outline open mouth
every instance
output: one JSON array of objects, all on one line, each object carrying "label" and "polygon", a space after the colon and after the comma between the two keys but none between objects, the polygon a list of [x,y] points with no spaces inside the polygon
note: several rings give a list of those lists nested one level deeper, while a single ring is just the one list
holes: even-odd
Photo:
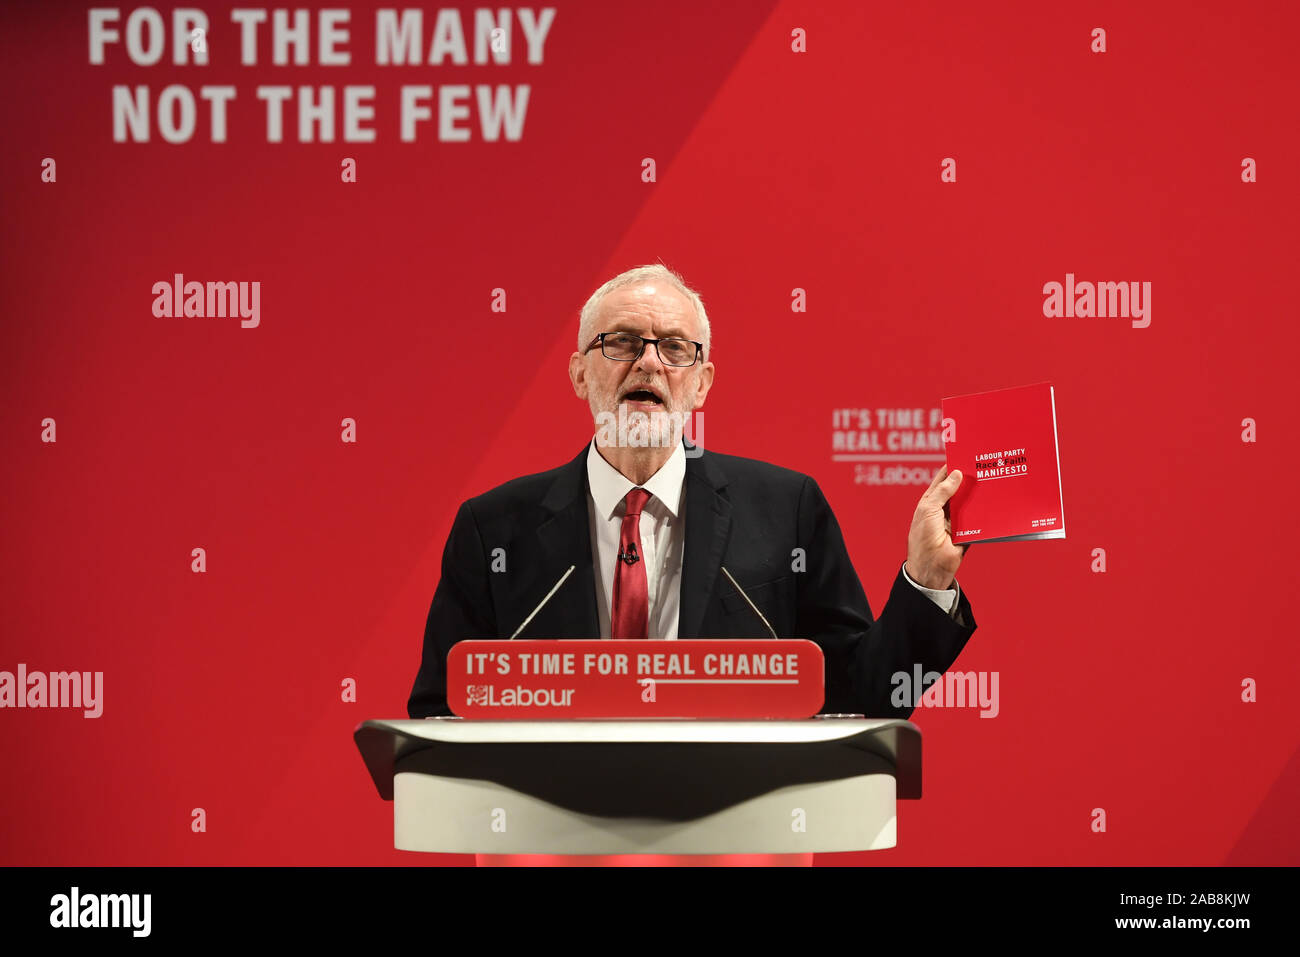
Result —
[{"label": "open mouth", "polygon": [[658,394],[653,391],[646,389],[640,389],[628,392],[623,396],[624,400],[635,403],[640,403],[661,406],[663,405],[663,401]]}]

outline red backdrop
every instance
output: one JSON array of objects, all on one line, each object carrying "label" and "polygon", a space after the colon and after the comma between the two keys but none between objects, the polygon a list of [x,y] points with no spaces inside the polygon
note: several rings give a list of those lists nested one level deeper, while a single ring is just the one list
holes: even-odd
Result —
[{"label": "red backdrop", "polygon": [[[374,66],[373,10],[353,2],[349,67],[273,66],[264,35],[259,66],[240,66],[229,3],[209,3],[211,65],[131,64],[120,41],[89,63],[87,4],[7,4],[0,39],[5,98],[2,382],[4,545],[0,558],[0,669],[103,671],[104,710],[0,709],[0,864],[467,863],[393,851],[391,806],[380,802],[350,739],[359,720],[403,716],[446,535],[459,502],[509,478],[569,461],[590,435],[590,415],[565,378],[580,305],[599,283],[630,266],[662,259],[701,291],[714,326],[718,378],[704,413],[704,445],[809,472],[828,494],[875,612],[897,572],[920,485],[870,485],[832,452],[834,409],[938,408],[941,397],[1039,381],[1055,383],[1068,540],[972,546],[958,576],[980,625],[956,667],[1000,674],[1000,711],[919,709],[926,750],[925,799],[901,805],[897,850],[819,857],[819,863],[1248,864],[1300,862],[1300,724],[1295,696],[1293,384],[1297,126],[1294,4],[798,4],[559,4],[540,65],[524,62],[520,35],[511,65]],[[434,118],[413,144],[399,141],[398,87],[445,83],[530,85],[524,134],[515,142],[438,142]],[[297,143],[268,143],[257,84],[374,84],[375,143]],[[116,84],[235,85],[227,143],[211,143],[204,107],[191,142],[114,143],[110,89]],[[180,272],[195,280],[261,281],[261,324],[153,316],[151,286]],[[1152,322],[1044,317],[1042,285],[1078,279],[1152,283]],[[763,337],[796,335],[800,358],[780,362]],[[342,158],[356,158],[357,183],[341,182]],[[344,417],[357,420],[356,444],[339,440]],[[807,290],[807,313],[791,312],[793,289]],[[206,549],[207,572],[191,571],[193,548]],[[1258,182],[1242,182],[1244,158],[1258,162]],[[340,700],[344,678],[356,679],[357,702]],[[793,29],[806,30],[807,53],[791,51]],[[1258,682],[1258,701],[1242,702],[1243,679]],[[206,810],[207,832],[191,830],[192,809]],[[956,182],[940,181],[943,159],[956,160]],[[1107,831],[1092,831],[1093,808],[1106,809]]]}]

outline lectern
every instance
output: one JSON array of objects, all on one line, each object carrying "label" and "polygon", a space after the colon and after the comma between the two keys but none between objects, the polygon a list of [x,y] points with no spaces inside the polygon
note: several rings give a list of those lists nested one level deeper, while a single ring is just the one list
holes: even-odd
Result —
[{"label": "lectern", "polygon": [[397,849],[444,853],[596,855],[679,854],[798,854],[873,850],[896,846],[896,800],[921,797],[921,733],[910,721],[853,716],[822,716],[800,720],[601,719],[564,721],[432,719],[365,721],[353,736],[381,797],[394,802],[394,842]]}]

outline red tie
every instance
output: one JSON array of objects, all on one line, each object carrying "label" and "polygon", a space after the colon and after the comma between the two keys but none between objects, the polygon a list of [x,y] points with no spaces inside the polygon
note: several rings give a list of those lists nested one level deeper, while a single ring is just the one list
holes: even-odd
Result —
[{"label": "red tie", "polygon": [[626,510],[622,521],[620,543],[614,576],[611,638],[647,638],[648,606],[648,586],[639,530],[639,518],[650,493],[640,488],[634,488],[625,496]]}]

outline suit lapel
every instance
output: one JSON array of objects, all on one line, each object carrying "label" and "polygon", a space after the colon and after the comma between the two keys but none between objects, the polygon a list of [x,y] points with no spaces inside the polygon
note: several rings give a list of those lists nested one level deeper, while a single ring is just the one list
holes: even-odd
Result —
[{"label": "suit lapel", "polygon": [[699,457],[688,457],[686,471],[686,521],[678,634],[680,638],[698,638],[709,599],[718,576],[730,530],[732,505],[719,491],[726,485],[726,479],[709,452],[701,450]]},{"label": "suit lapel", "polygon": [[584,446],[583,451],[563,469],[543,500],[542,505],[549,515],[536,530],[550,581],[545,586],[547,591],[571,564],[575,570],[552,598],[547,611],[558,612],[562,627],[562,638],[600,638],[600,632],[595,597],[595,586],[589,525],[586,459],[588,448]]}]

